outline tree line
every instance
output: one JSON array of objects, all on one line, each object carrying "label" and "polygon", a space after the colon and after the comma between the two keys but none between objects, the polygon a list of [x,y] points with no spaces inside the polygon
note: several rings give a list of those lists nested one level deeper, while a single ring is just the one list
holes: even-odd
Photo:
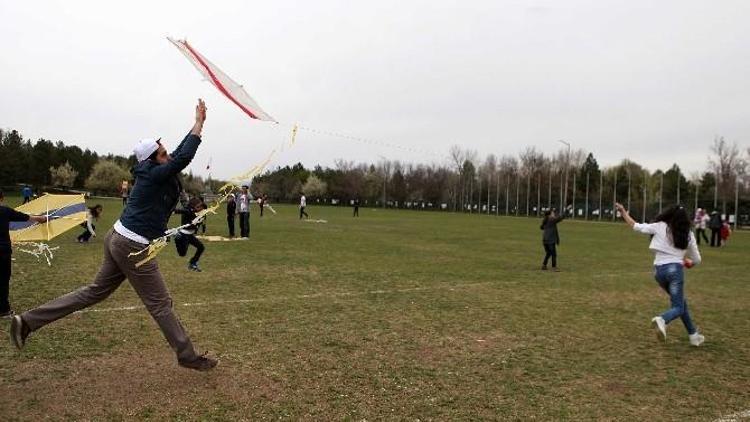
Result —
[{"label": "tree line", "polygon": [[[266,194],[274,202],[296,202],[303,191],[312,203],[346,204],[355,199],[368,206],[442,210],[460,212],[513,215],[539,215],[548,208],[572,208],[577,216],[596,219],[613,218],[612,205],[615,201],[623,202],[637,216],[653,216],[663,207],[679,202],[692,209],[698,207],[736,215],[735,202],[739,204],[739,214],[747,214],[749,209],[747,194],[750,183],[750,148],[744,150],[718,136],[708,145],[705,171],[685,174],[676,163],[668,169],[651,171],[626,158],[617,165],[601,168],[593,154],[582,150],[561,150],[548,154],[529,146],[519,154],[488,155],[482,158],[475,151],[455,146],[450,148],[446,162],[426,164],[383,159],[375,163],[356,163],[340,159],[331,167],[306,168],[300,163],[268,170],[253,181],[251,190],[254,195]],[[0,187],[24,184],[84,189],[105,194],[116,193],[122,180],[131,180],[129,169],[135,164],[135,156],[101,155],[90,150],[42,139],[32,142],[14,130],[0,130]],[[183,174],[183,184],[188,192],[195,195],[214,191],[224,183],[219,180],[205,180],[199,176]]]},{"label": "tree line", "polygon": [[746,215],[750,209],[748,166],[750,162],[750,147],[746,151],[718,136],[707,148],[706,169],[701,172],[686,173],[675,163],[669,169],[650,171],[632,160],[624,159],[617,165],[601,168],[593,154],[580,150],[561,150],[548,155],[532,147],[527,148],[517,155],[488,155],[482,158],[474,151],[454,145],[449,152],[450,161],[443,164],[416,164],[385,160],[375,163],[355,163],[338,159],[332,168],[305,169],[301,164],[277,168],[262,175],[253,182],[253,194],[265,193],[275,201],[295,202],[303,191],[310,200],[345,204],[357,198],[363,205],[423,209],[439,209],[461,212],[512,215],[539,215],[548,208],[572,208],[577,216],[596,219],[615,218],[612,205],[616,201],[621,202],[645,220],[669,205],[680,203],[691,209],[700,208],[735,214],[735,198]]},{"label": "tree line", "polygon": [[[122,180],[133,181],[129,169],[137,163],[134,154],[127,157],[113,154],[100,155],[99,153],[73,145],[67,145],[61,141],[55,142],[41,138],[35,142],[24,138],[17,130],[0,130],[0,186],[13,189],[25,185],[29,185],[39,192],[47,188],[84,189],[96,194],[109,195],[118,195]],[[219,180],[208,183],[200,177],[187,173],[182,178],[185,189],[195,195],[202,193],[209,187],[216,188],[222,184]]]}]

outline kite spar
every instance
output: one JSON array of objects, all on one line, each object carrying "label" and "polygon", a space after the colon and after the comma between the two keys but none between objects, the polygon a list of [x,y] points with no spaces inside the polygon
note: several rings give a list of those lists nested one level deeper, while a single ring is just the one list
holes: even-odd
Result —
[{"label": "kite spar", "polygon": [[[39,198],[17,207],[16,210],[27,214],[40,215],[46,215],[48,219],[44,224],[32,222],[10,222],[9,231],[11,242],[20,246],[17,250],[33,255],[38,258],[44,255],[49,266],[53,257],[52,251],[60,247],[50,248],[47,243],[55,237],[77,226],[86,221],[87,214],[84,195],[63,195],[45,194]],[[32,247],[32,249],[24,249],[23,246]]]}]

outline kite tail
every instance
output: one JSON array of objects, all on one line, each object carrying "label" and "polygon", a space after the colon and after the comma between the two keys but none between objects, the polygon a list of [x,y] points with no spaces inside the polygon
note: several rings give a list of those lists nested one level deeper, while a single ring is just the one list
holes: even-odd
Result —
[{"label": "kite tail", "polygon": [[[46,260],[48,266],[51,266],[51,262],[54,257],[53,251],[59,249],[59,246],[52,248],[46,243],[28,242],[19,242],[15,244],[22,247],[16,248],[17,251],[23,252],[34,256],[38,260],[43,256]],[[33,248],[31,249],[23,249],[24,246]]]}]

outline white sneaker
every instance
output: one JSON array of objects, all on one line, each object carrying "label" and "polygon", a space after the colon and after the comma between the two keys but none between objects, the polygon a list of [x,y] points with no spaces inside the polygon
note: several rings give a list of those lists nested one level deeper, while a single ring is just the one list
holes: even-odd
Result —
[{"label": "white sneaker", "polygon": [[689,336],[689,340],[691,345],[697,347],[701,345],[704,341],[705,337],[701,334],[697,332]]},{"label": "white sneaker", "polygon": [[666,342],[667,337],[665,320],[660,316],[652,318],[652,326],[656,328],[657,338]]}]

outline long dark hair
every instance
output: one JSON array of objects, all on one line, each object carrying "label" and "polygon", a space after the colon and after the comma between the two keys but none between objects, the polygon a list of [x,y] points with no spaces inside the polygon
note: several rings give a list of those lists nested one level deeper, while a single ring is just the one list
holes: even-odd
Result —
[{"label": "long dark hair", "polygon": [[666,223],[668,227],[668,231],[671,235],[674,246],[679,249],[687,249],[692,225],[687,212],[683,206],[679,205],[673,205],[665,210],[655,218],[655,222],[662,222]]},{"label": "long dark hair", "polygon": [[102,205],[98,204],[94,205],[96,206],[90,207],[89,208],[89,209],[92,215],[95,219],[98,219],[101,213],[103,208]]}]

